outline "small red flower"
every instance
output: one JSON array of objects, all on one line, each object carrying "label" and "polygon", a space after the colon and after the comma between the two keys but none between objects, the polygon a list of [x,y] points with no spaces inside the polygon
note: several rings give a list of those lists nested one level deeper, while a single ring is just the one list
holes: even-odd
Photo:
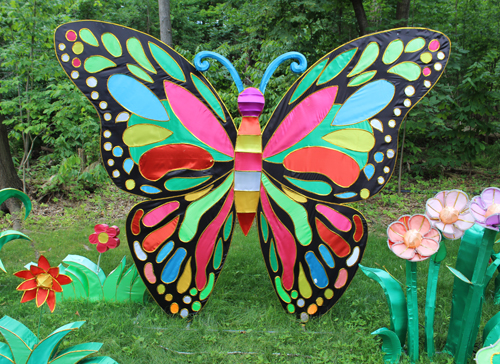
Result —
[{"label": "small red flower", "polygon": [[13,275],[26,280],[15,289],[21,291],[25,291],[21,300],[21,303],[30,301],[36,298],[36,303],[37,307],[41,306],[46,302],[51,312],[55,311],[56,299],[55,292],[63,292],[62,286],[71,283],[72,279],[65,275],[59,273],[59,267],[51,267],[46,258],[42,254],[38,261],[38,265],[31,265],[29,270],[19,271]]},{"label": "small red flower", "polygon": [[116,237],[119,235],[120,231],[117,226],[112,226],[110,227],[106,224],[98,224],[94,227],[95,232],[89,236],[89,242],[94,245],[97,244],[97,251],[101,253],[105,252],[109,249],[114,249],[120,245],[120,239]]}]

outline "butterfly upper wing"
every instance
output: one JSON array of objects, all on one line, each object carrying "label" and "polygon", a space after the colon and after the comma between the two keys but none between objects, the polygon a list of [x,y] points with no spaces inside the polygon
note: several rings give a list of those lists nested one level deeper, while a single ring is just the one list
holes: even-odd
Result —
[{"label": "butterfly upper wing", "polygon": [[359,38],[336,49],[318,61],[295,82],[277,106],[262,134],[263,150],[262,182],[258,218],[261,246],[271,280],[284,308],[306,322],[311,315],[322,314],[334,305],[351,282],[365,249],[367,238],[367,223],[359,212],[343,203],[365,199],[378,192],[386,183],[393,171],[396,159],[398,130],[406,114],[432,87],[441,75],[449,57],[450,45],[448,38],[442,34],[425,29],[404,28],[379,33]]},{"label": "butterfly upper wing", "polygon": [[327,202],[344,203],[365,199],[379,191],[387,182],[393,172],[397,153],[398,131],[402,121],[409,111],[435,84],[443,72],[449,57],[450,49],[449,39],[441,33],[419,28],[401,28],[359,38],[338,48],[319,60],[303,75],[290,88],[276,108],[263,133],[263,169],[277,181],[309,198]]},{"label": "butterfly upper wing", "polygon": [[180,55],[160,41],[148,35],[122,26],[96,21],[82,21],[62,25],[55,32],[56,53],[61,65],[73,82],[95,106],[101,120],[101,152],[106,169],[114,183],[122,190],[154,199],[137,204],[128,215],[126,227],[129,246],[139,272],[149,290],[158,303],[165,311],[183,316],[199,311],[207,301],[224,263],[231,239],[234,224],[233,199],[235,125],[222,101],[205,77]]},{"label": "butterfly upper wing", "polygon": [[101,120],[101,152],[105,168],[115,184],[124,191],[152,198],[174,196],[204,188],[232,170],[234,163],[234,146],[236,138],[236,127],[224,104],[211,85],[199,71],[179,54],[158,40],[144,33],[118,25],[95,21],[82,21],[64,24],[57,28],[55,35],[56,54],[61,65],[72,81],[94,105]]}]

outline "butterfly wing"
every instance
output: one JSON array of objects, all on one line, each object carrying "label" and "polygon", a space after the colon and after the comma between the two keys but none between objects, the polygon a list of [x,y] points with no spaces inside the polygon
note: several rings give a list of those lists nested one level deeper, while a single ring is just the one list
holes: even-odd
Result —
[{"label": "butterfly wing", "polygon": [[308,321],[310,316],[319,315],[328,311],[342,295],[349,285],[356,271],[364,252],[368,235],[366,221],[358,211],[348,206],[315,201],[299,195],[283,186],[279,188],[271,181],[269,176],[263,175],[261,187],[261,199],[258,212],[258,222],[261,247],[271,281],[285,310],[290,313],[295,313],[303,322]]},{"label": "butterfly wing", "polygon": [[392,174],[396,160],[398,131],[402,121],[408,112],[432,87],[441,75],[449,58],[450,46],[449,39],[443,34],[426,29],[404,28],[379,33],[359,38],[336,49],[311,66],[291,87],[277,106],[263,132],[263,169],[259,210],[259,229],[261,244],[269,275],[284,308],[307,321],[310,316],[326,312],[341,296],[352,280],[364,251],[367,238],[367,225],[362,215],[357,211],[342,204],[365,199],[380,191]]},{"label": "butterfly wing", "polygon": [[175,198],[149,200],[138,204],[129,213],[126,224],[128,241],[138,270],[154,299],[167,313],[178,314],[183,317],[196,313],[203,308],[211,293],[224,264],[232,237],[234,222],[234,193],[232,187],[234,179],[233,172],[222,178],[222,183],[217,187],[210,186],[208,189]]},{"label": "butterfly wing", "polygon": [[127,236],[130,248],[139,272],[152,295],[165,311],[185,315],[199,311],[206,302],[224,262],[231,240],[233,224],[232,192],[236,127],[224,104],[211,85],[199,71],[179,54],[158,40],[148,35],[122,26],[96,21],[80,21],[62,25],[55,32],[56,54],[62,67],[73,82],[93,104],[101,119],[101,152],[105,168],[115,184],[124,191],[153,199],[134,206],[127,219]]},{"label": "butterfly wing", "polygon": [[352,202],[368,198],[379,191],[387,182],[393,172],[397,153],[398,131],[402,121],[409,111],[435,84],[443,72],[449,57],[450,49],[449,39],[443,34],[426,29],[402,28],[359,38],[336,49],[318,61],[302,76],[291,87],[278,105],[263,133],[263,169],[281,184],[299,192],[308,198],[338,203]]},{"label": "butterfly wing", "polygon": [[62,67],[73,82],[96,108],[101,121],[101,152],[105,168],[115,184],[122,190],[149,198],[173,196],[204,188],[233,169],[234,161],[234,145],[236,137],[236,128],[224,104],[211,85],[199,71],[179,54],[158,40],[146,34],[122,26],[94,21],[82,21],[65,24],[57,28],[55,35],[56,53]]}]

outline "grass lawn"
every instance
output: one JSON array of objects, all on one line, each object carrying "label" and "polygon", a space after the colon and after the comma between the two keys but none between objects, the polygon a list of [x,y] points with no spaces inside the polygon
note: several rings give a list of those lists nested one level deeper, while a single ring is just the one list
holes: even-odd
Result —
[{"label": "grass lawn", "polygon": [[[69,322],[85,320],[86,324],[77,331],[66,336],[61,348],[81,343],[95,341],[105,343],[98,355],[108,355],[123,364],[131,363],[138,364],[202,362],[207,363],[278,362],[309,363],[383,363],[381,340],[369,334],[380,327],[390,327],[389,310],[381,287],[358,270],[353,282],[342,298],[326,315],[309,321],[305,326],[283,310],[272,288],[259,247],[257,230],[254,226],[247,238],[237,229],[222,273],[209,302],[197,316],[188,321],[165,314],[151,298],[144,304],[114,304],[98,302],[72,301],[58,302],[55,312],[51,314],[45,306],[40,333],[44,338],[55,329]],[[36,334],[38,325],[39,311],[33,302],[19,304],[22,294],[14,289],[22,280],[12,275],[30,261],[36,262],[39,254],[45,254],[52,266],[57,265],[69,254],[83,255],[97,263],[98,253],[87,240],[96,223],[116,224],[121,228],[122,246],[102,255],[101,266],[107,274],[117,266],[123,256],[127,256],[127,265],[132,262],[125,236],[124,219],[134,199],[112,189],[92,196],[83,203],[35,204],[35,209],[24,225],[25,232],[33,239],[33,243],[19,240],[5,244],[0,254],[9,274],[0,273],[0,316],[8,315],[23,323]],[[401,282],[405,282],[405,263],[387,248],[385,231],[388,224],[403,214],[415,214],[424,212],[426,198],[433,196],[432,191],[422,195],[404,195],[380,194],[371,200],[357,205],[370,222],[370,236],[362,265],[385,269]],[[446,340],[451,304],[453,277],[444,264],[454,266],[459,245],[458,241],[448,245],[448,254],[440,271],[436,307],[435,330],[436,350],[440,352]],[[418,263],[418,281],[420,336],[420,363],[430,363],[424,352],[424,311],[428,261]],[[484,325],[500,308],[492,303],[494,286],[491,282],[486,291],[480,334]],[[450,355],[437,353],[434,363],[453,363]],[[0,228],[8,228],[9,222],[4,216],[0,221]],[[440,187],[424,186],[428,190],[439,191]],[[481,189],[470,187],[470,196]],[[405,354],[402,363],[410,363]]]}]

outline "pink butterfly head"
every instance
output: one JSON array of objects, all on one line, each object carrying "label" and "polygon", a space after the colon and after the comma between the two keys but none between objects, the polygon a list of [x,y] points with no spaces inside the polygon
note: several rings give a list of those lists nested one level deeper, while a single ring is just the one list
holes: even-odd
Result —
[{"label": "pink butterfly head", "polygon": [[243,117],[258,117],[262,112],[265,104],[265,100],[264,96],[261,91],[255,88],[251,87],[241,92],[238,97],[238,108],[240,112]]}]

